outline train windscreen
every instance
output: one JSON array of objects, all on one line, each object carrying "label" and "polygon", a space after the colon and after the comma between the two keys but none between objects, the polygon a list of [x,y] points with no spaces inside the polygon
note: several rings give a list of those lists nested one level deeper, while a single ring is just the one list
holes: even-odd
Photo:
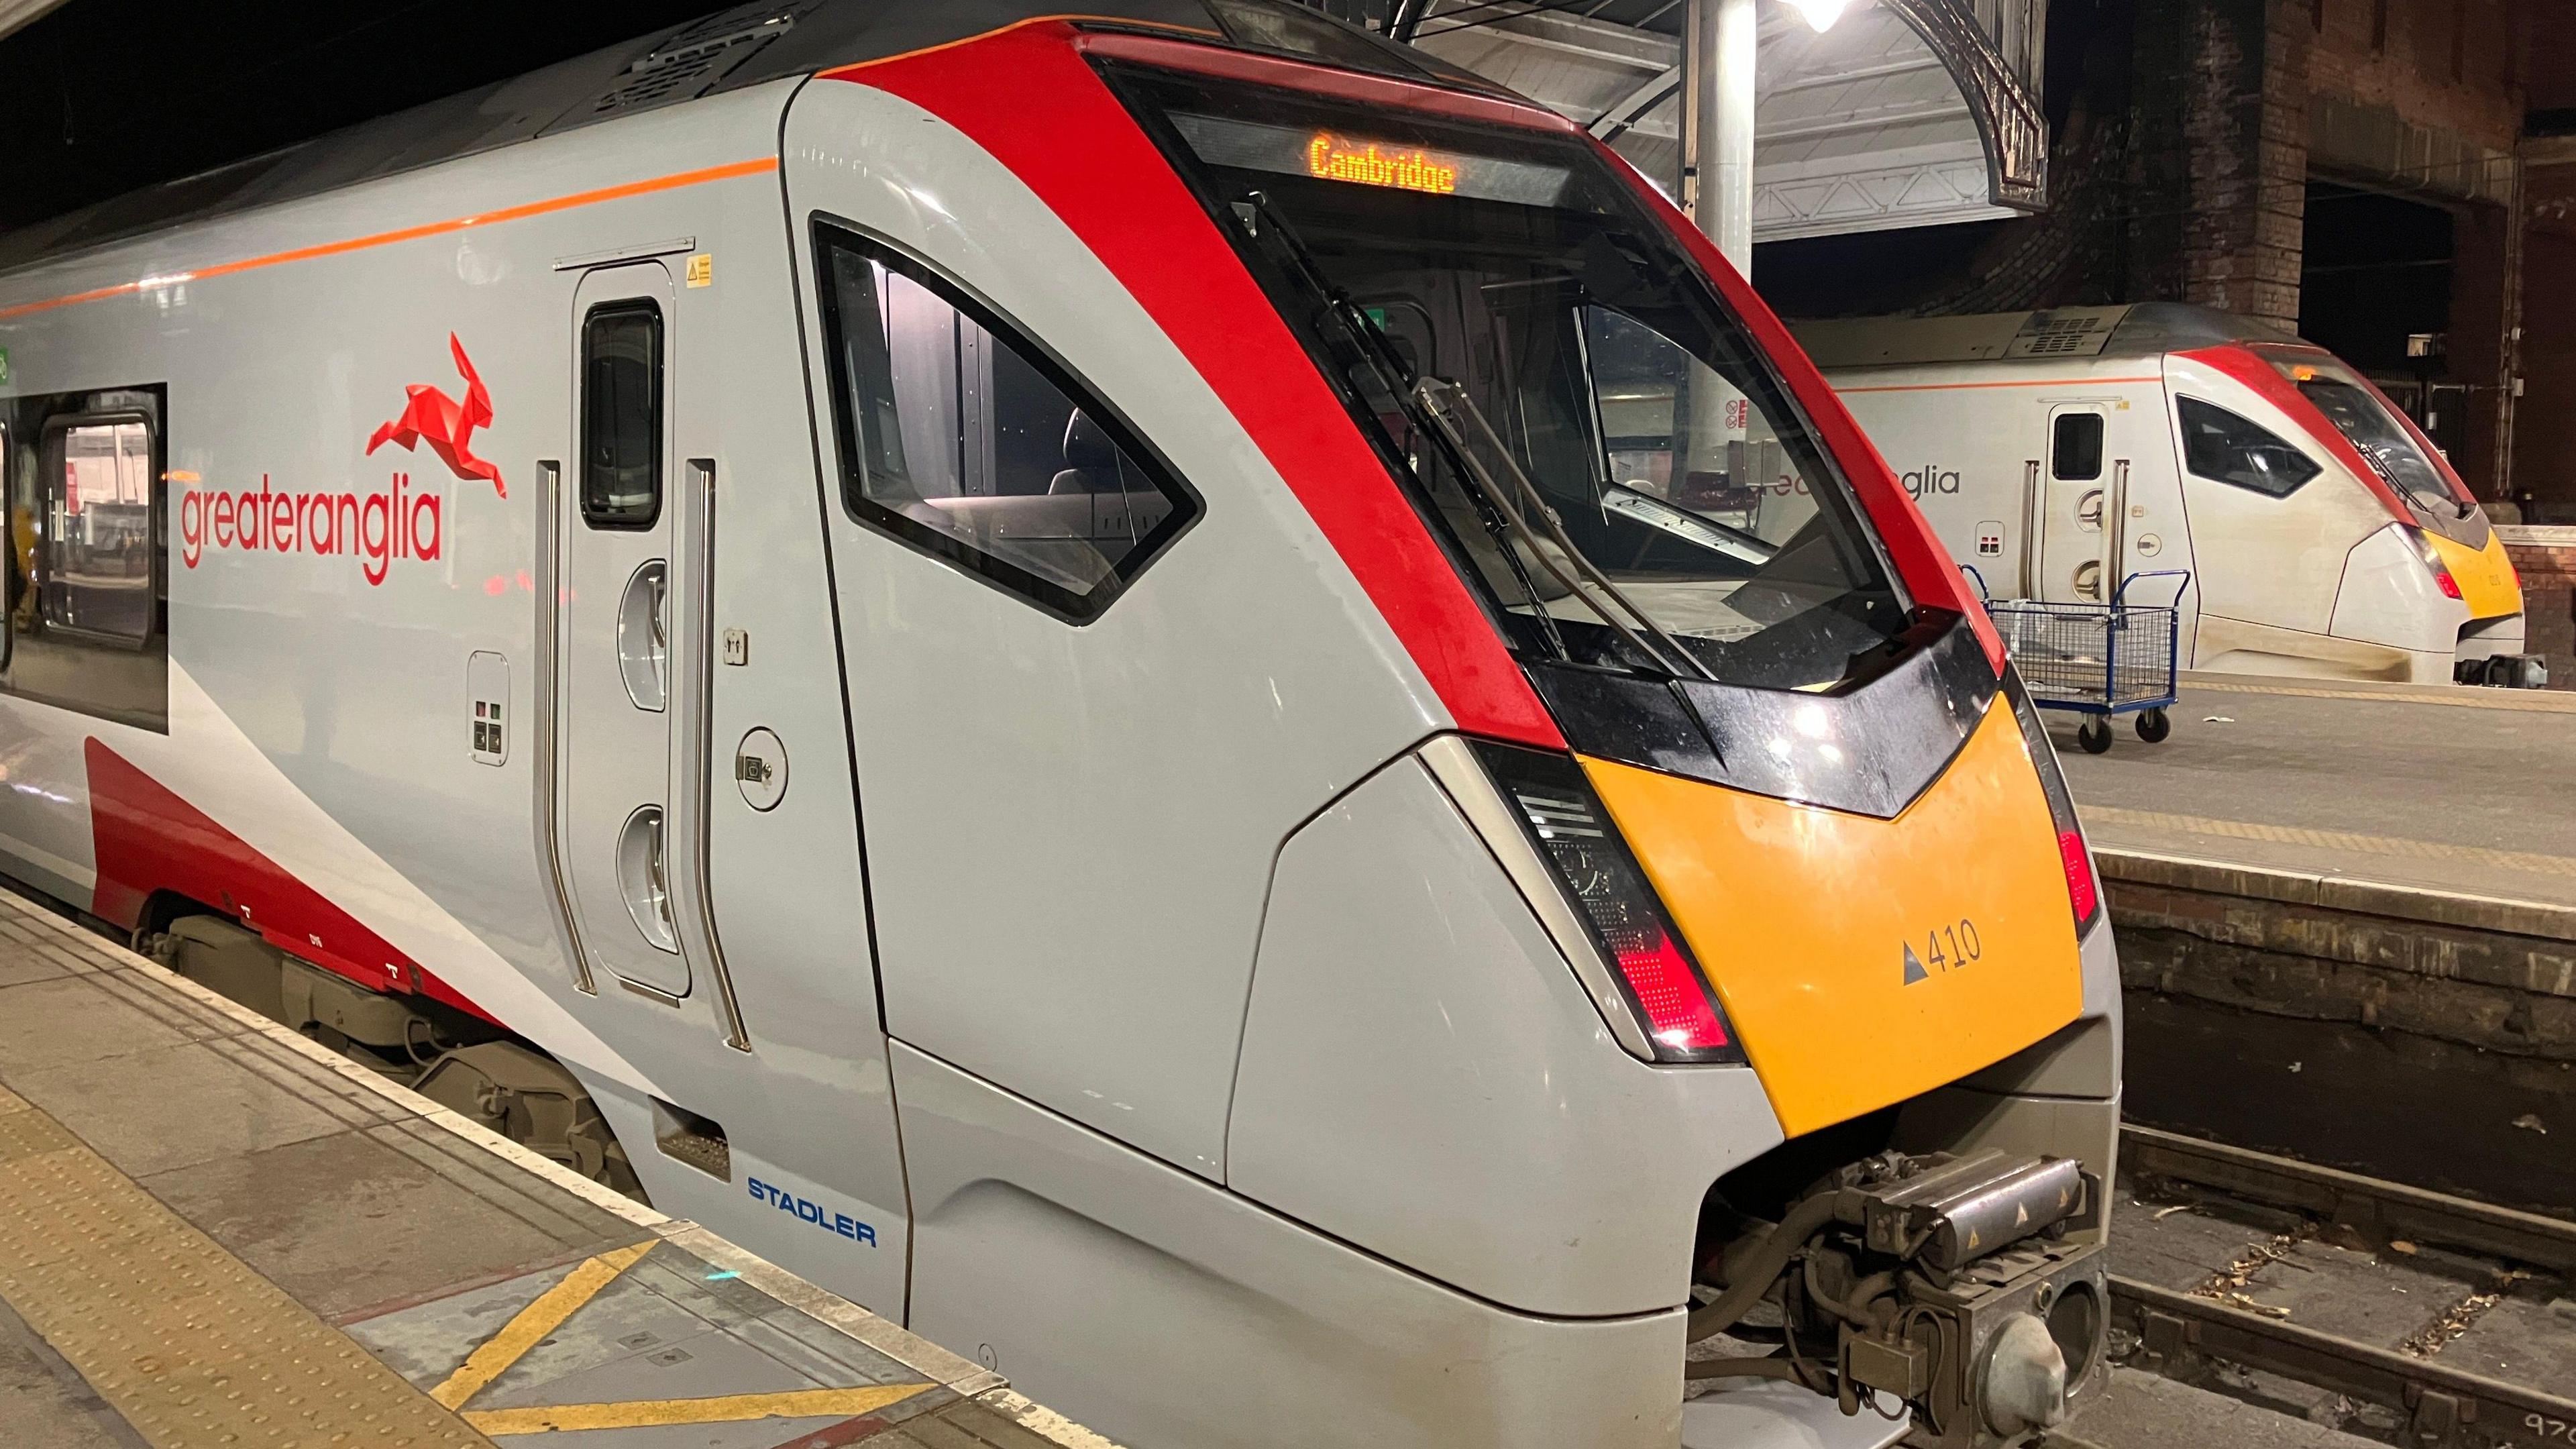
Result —
[{"label": "train windscreen", "polygon": [[2417,516],[2417,521],[2471,547],[2484,548],[2488,535],[2487,523],[2474,500],[2447,469],[2438,464],[2377,388],[2344,365],[2310,356],[2273,357],[2270,361],[2336,429]]},{"label": "train windscreen", "polygon": [[1820,689],[1845,681],[1915,621],[1868,520],[1771,366],[1700,273],[1591,148],[1574,137],[1475,125],[1309,95],[1133,71],[1113,77],[1214,214],[1474,583],[1515,650],[1532,656],[1776,689]]}]

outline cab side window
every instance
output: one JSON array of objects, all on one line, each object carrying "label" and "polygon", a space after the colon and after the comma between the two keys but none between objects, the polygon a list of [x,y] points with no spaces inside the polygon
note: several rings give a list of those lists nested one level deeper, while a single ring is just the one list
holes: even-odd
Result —
[{"label": "cab side window", "polygon": [[1059,362],[930,269],[855,233],[818,221],[815,239],[844,502],[858,520],[1077,624],[1096,617],[1198,512],[1198,503]]},{"label": "cab side window", "polygon": [[2321,471],[2321,467],[2290,443],[2244,417],[2196,398],[2182,397],[2176,403],[2182,432],[2186,467],[2192,474],[2275,497],[2286,497]]}]

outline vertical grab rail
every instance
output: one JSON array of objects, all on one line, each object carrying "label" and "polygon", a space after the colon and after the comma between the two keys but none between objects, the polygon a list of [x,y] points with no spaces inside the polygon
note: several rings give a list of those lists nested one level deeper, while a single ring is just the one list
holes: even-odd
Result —
[{"label": "vertical grab rail", "polygon": [[2124,458],[2114,461],[2114,482],[2108,502],[2108,517],[2105,530],[2104,588],[2116,595],[2116,584],[2126,563],[2129,481],[2132,461]]},{"label": "vertical grab rail", "polygon": [[2039,574],[2042,561],[2040,538],[2046,515],[2041,460],[2026,460],[2024,506],[2022,510],[2021,587],[2016,591],[2021,598],[2031,599],[2042,597]]},{"label": "vertical grab rail", "polygon": [[672,631],[675,660],[675,719],[672,799],[677,817],[670,880],[685,953],[713,982],[727,1046],[749,1053],[751,1046],[714,920],[708,858],[711,816],[713,608],[716,466],[712,458],[689,458],[685,465],[686,491],[680,503],[674,555],[685,571],[673,593],[681,615]]},{"label": "vertical grab rail", "polygon": [[599,994],[580,931],[560,853],[558,808],[561,792],[558,742],[562,716],[560,659],[562,619],[563,469],[559,459],[538,461],[534,595],[536,600],[535,663],[530,697],[535,704],[532,769],[537,845],[551,891],[554,918],[563,937],[576,988],[587,995]]}]

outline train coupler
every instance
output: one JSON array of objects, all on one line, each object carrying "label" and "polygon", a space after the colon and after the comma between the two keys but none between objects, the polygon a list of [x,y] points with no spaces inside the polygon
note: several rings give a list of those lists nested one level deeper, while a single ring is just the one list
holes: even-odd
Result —
[{"label": "train coupler", "polygon": [[2099,1211],[2100,1186],[2071,1159],[1981,1152],[1960,1156],[1883,1153],[1837,1171],[1794,1204],[1776,1228],[1729,1253],[1729,1285],[1716,1301],[1692,1314],[1693,1340],[1734,1329],[1758,1301],[1777,1302],[1785,1353],[1758,1359],[1702,1360],[1689,1368],[1695,1378],[1754,1375],[1789,1379],[1837,1399],[1846,1414],[1901,1399],[1915,1416],[1907,1443],[1923,1449],[1960,1449],[2017,1442],[2059,1422],[2104,1371],[2108,1309],[2102,1244],[2069,1240],[2068,1229]]}]

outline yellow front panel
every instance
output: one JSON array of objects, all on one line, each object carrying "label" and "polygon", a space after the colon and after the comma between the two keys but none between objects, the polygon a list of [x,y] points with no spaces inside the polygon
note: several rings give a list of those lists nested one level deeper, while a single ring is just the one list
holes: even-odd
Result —
[{"label": "yellow front panel", "polygon": [[1788,1134],[1802,1134],[1910,1098],[2000,1060],[2074,1020],[2082,1006],[2081,971],[2063,867],[2048,802],[2009,705],[1998,700],[1942,777],[1894,820],[1830,811],[1586,757],[1581,763],[1710,978]]},{"label": "yellow front panel", "polygon": [[2472,619],[2487,619],[2522,614],[2524,603],[2516,575],[2501,539],[2492,533],[2485,550],[2477,550],[2426,529],[2425,534],[2459,586]]}]

